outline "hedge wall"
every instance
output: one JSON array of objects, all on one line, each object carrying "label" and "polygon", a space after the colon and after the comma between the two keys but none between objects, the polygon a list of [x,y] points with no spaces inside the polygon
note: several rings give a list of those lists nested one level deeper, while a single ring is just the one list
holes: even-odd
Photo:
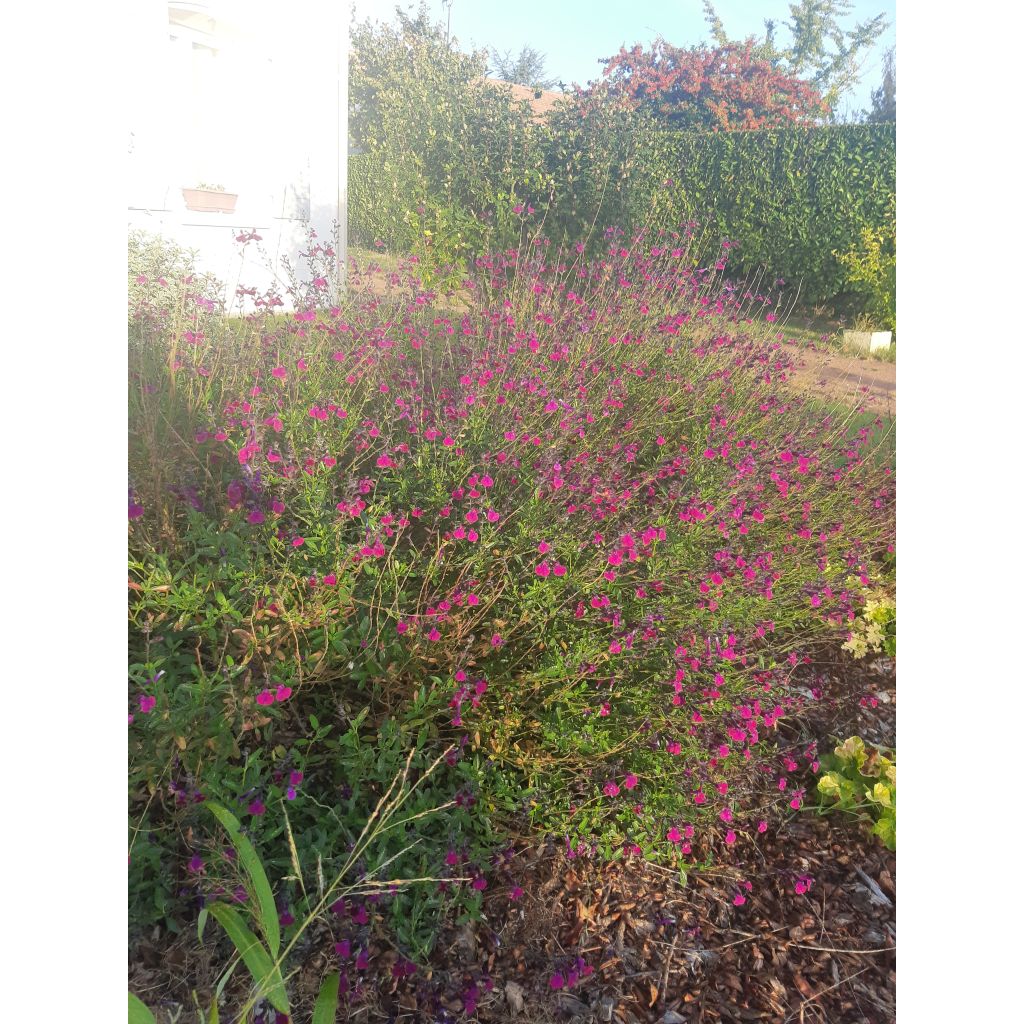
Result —
[{"label": "hedge wall", "polygon": [[709,134],[679,133],[672,142],[675,185],[671,190],[677,213],[709,225],[738,243],[738,263],[747,270],[761,266],[790,283],[803,282],[803,294],[810,300],[830,298],[846,289],[846,272],[832,253],[857,246],[863,227],[878,229],[885,225],[896,183],[895,125],[844,126]]},{"label": "hedge wall", "polygon": [[[798,280],[806,301],[827,300],[849,289],[845,270],[834,254],[858,246],[863,228],[883,228],[895,190],[895,125],[860,125],[778,129],[714,134],[667,132],[645,119],[605,111],[583,117],[567,107],[540,129],[533,125],[518,136],[515,156],[503,153],[500,161],[482,148],[495,142],[476,132],[451,143],[437,136],[435,150],[417,154],[426,166],[450,164],[452,151],[458,152],[464,183],[475,182],[471,192],[452,188],[451,174],[441,195],[408,195],[390,170],[402,162],[384,152],[353,156],[349,192],[350,236],[354,244],[370,247],[379,240],[395,250],[410,248],[410,212],[422,204],[445,213],[434,225],[489,226],[479,240],[502,247],[519,243],[518,225],[507,220],[507,210],[490,209],[493,196],[511,197],[530,203],[544,219],[544,233],[555,240],[574,242],[588,235],[597,246],[607,226],[676,228],[684,221],[697,221],[712,234],[738,242],[732,265],[741,273],[761,269],[795,287]],[[483,169],[499,166],[502,181],[477,182]]]}]

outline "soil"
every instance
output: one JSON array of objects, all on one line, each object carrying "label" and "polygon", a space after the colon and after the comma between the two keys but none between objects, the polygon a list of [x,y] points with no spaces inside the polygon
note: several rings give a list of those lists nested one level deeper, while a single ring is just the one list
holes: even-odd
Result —
[{"label": "soil", "polygon": [[807,389],[816,388],[823,396],[849,404],[864,404],[866,408],[893,417],[896,412],[896,364],[875,359],[850,356],[824,349],[815,349],[800,345],[801,350],[798,360],[798,369],[792,378],[795,383]]}]

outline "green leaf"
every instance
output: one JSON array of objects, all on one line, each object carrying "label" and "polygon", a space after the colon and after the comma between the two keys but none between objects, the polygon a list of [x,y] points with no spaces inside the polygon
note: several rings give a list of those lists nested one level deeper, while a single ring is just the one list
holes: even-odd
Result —
[{"label": "green leaf", "polygon": [[230,837],[243,867],[250,879],[258,905],[261,929],[267,941],[272,956],[276,958],[280,951],[280,926],[273,893],[259,857],[249,840],[241,834],[239,822],[229,811],[217,804],[207,803],[207,807],[222,824]]},{"label": "green leaf", "polygon": [[208,908],[204,906],[199,912],[197,927],[197,938],[201,944],[206,923],[208,916]]},{"label": "green leaf", "polygon": [[336,971],[325,978],[319,992],[315,1005],[311,1024],[334,1024],[337,1012],[339,988],[339,975]]},{"label": "green leaf", "polygon": [[261,995],[266,997],[280,1013],[290,1013],[288,1002],[280,969],[276,967],[266,949],[246,925],[237,910],[225,904],[215,903],[210,905],[210,912],[226,931],[257,985]]},{"label": "green leaf", "polygon": [[129,991],[128,996],[128,1024],[156,1024],[154,1015],[138,997]]}]

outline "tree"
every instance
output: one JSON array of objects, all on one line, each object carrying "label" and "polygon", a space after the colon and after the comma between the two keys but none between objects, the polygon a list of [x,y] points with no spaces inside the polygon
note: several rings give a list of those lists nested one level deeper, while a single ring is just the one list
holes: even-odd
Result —
[{"label": "tree", "polygon": [[[821,93],[830,110],[834,110],[838,102],[859,80],[864,55],[889,26],[882,13],[848,29],[843,28],[839,22],[850,14],[852,0],[800,0],[789,5],[790,19],[781,24],[790,33],[791,43],[787,48],[776,44],[777,21],[765,19],[765,38],[748,40],[755,58],[766,60],[781,73],[808,81]],[[738,45],[738,41],[730,38],[711,0],[703,0],[705,15],[713,39],[718,46]]]},{"label": "tree", "polygon": [[872,107],[862,113],[866,123],[896,123],[896,91],[895,58],[894,49],[890,48],[885,54],[883,60],[883,77],[881,85],[871,92]]},{"label": "tree", "polygon": [[493,73],[499,78],[507,82],[526,86],[533,89],[550,89],[558,83],[557,79],[545,78],[545,69],[546,55],[528,46],[523,46],[518,56],[513,58],[508,50],[503,55],[494,50],[492,51]]},{"label": "tree", "polygon": [[596,102],[603,94],[649,114],[676,129],[733,130],[816,123],[830,111],[816,87],[776,68],[767,58],[757,55],[754,42],[728,43],[713,48],[705,46],[680,49],[658,38],[648,52],[638,45],[606,60],[604,88],[592,85],[582,99]]}]

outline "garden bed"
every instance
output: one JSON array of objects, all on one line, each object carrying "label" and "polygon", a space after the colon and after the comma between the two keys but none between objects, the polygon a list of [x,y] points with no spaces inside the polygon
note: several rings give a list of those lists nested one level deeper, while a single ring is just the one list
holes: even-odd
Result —
[{"label": "garden bed", "polygon": [[[504,884],[487,892],[480,922],[446,926],[429,961],[408,977],[400,976],[403,961],[383,934],[371,947],[371,965],[341,1020],[381,1021],[580,1022],[631,1024],[768,1021],[813,1024],[887,1024],[895,1019],[895,855],[846,816],[820,816],[812,809],[798,813],[758,842],[738,846],[731,861],[691,875],[685,888],[673,871],[635,859],[610,863],[584,856],[568,856],[563,843],[527,842],[508,863]],[[895,664],[885,657],[858,663],[839,655],[802,671],[808,685],[821,684],[815,710],[805,719],[823,750],[838,737],[855,734],[885,746],[895,743]],[[129,984],[156,1010],[158,1023],[201,1021],[190,1005],[194,989],[205,1006],[229,951],[214,944],[198,945],[193,934],[175,937],[155,932],[130,949]],[[297,1003],[311,1007],[325,972],[339,965],[332,929],[318,926],[305,944],[300,971],[292,981]],[[241,1003],[248,989],[241,979],[226,990]],[[570,971],[585,975],[569,987]],[[567,983],[553,989],[556,974]],[[808,891],[795,891],[802,879]]]}]

